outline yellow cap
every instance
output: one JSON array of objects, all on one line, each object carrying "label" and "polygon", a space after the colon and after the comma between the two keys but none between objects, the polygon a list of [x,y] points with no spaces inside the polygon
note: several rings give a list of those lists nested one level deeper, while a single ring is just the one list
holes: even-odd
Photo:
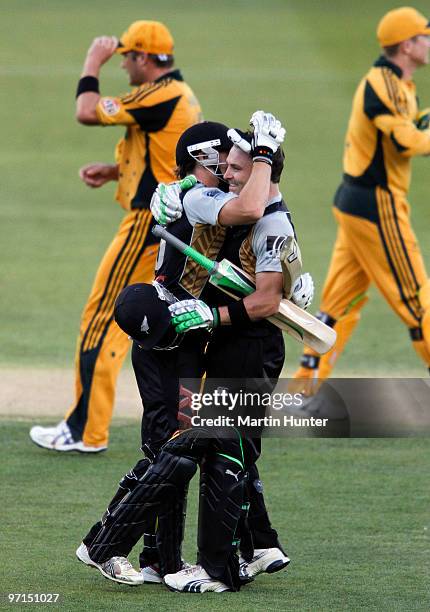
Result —
[{"label": "yellow cap", "polygon": [[167,27],[160,22],[139,20],[131,24],[121,37],[116,52],[122,54],[132,51],[139,52],[144,52],[156,55],[173,55],[174,41]]},{"label": "yellow cap", "polygon": [[412,7],[402,7],[390,11],[382,18],[378,25],[377,32],[377,37],[382,47],[386,47],[394,45],[418,35],[430,35],[430,24],[428,19]]}]

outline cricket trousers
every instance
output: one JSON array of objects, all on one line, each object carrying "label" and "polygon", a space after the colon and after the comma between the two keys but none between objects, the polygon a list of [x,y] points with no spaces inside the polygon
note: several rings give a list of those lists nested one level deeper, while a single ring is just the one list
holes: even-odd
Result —
[{"label": "cricket trousers", "polygon": [[[229,387],[229,391],[233,391],[232,386],[238,385],[237,392],[242,388],[241,378],[249,391],[249,383],[253,378],[259,388],[261,380],[267,382],[266,392],[272,392],[276,385],[284,364],[285,356],[284,342],[281,331],[270,324],[263,323],[244,330],[228,327],[221,327],[216,329],[206,352],[205,364],[207,377],[204,392],[220,386]],[[272,526],[264,499],[263,486],[256,463],[261,453],[261,438],[257,435],[251,439],[245,439],[245,464],[248,475],[246,483],[245,500],[250,504],[247,519],[248,529],[241,529],[242,525],[238,525],[238,535],[241,540],[240,547],[242,557],[249,561],[252,557],[254,548],[282,548],[277,532]],[[205,567],[210,572],[212,568]]]},{"label": "cricket trousers", "polygon": [[418,243],[410,222],[410,208],[405,196],[380,187],[369,189],[343,183],[336,194],[334,213],[338,226],[338,232],[324,288],[318,317],[335,329],[338,335],[337,340],[331,351],[321,357],[315,352],[306,347],[300,367],[294,377],[306,379],[311,371],[314,391],[330,373],[360,318],[360,311],[368,300],[366,293],[370,284],[374,283],[392,309],[407,326],[414,348],[426,365],[430,368],[430,287],[424,263]]},{"label": "cricket trousers", "polygon": [[112,416],[117,378],[130,344],[126,334],[118,327],[113,318],[114,303],[118,294],[125,286],[138,282],[149,282],[153,281],[156,255],[158,246],[150,230],[153,221],[150,211],[145,209],[136,209],[128,213],[123,220],[116,235],[105,253],[96,275],[90,295],[82,315],[75,360],[75,400],[65,418],[75,440],[82,440],[87,446],[106,446],[108,442],[109,427]]}]

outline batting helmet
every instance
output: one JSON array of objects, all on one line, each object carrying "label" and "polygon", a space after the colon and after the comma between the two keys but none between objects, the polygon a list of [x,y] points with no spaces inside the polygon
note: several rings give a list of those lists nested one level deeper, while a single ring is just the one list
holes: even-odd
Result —
[{"label": "batting helmet", "polygon": [[114,316],[117,325],[145,350],[156,349],[163,350],[174,348],[179,344],[178,336],[171,325],[171,316],[168,307],[170,302],[166,298],[160,288],[150,284],[137,283],[124,288],[118,296],[115,303]]},{"label": "batting helmet", "polygon": [[223,173],[219,168],[219,152],[227,152],[232,148],[232,143],[227,135],[228,127],[223,124],[209,121],[205,121],[194,125],[186,130],[179,139],[176,149],[176,163],[181,172],[184,169],[184,176],[187,170],[191,170],[191,166],[197,162],[206,168],[215,175],[222,177]]}]

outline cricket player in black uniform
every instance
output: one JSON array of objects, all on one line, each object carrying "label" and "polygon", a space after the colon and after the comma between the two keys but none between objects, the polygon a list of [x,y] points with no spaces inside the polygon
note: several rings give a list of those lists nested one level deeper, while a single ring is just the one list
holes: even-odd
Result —
[{"label": "cricket player in black uniform", "polygon": [[[114,513],[116,515],[110,525],[106,522],[104,529],[104,533],[97,537],[90,550],[92,561],[103,561],[103,557],[109,556],[118,546],[119,537],[112,538],[112,531],[119,527],[123,529],[123,532],[128,532],[127,537],[135,535],[136,529],[138,532],[142,525],[133,519],[137,518],[133,516],[132,525],[130,523],[130,516],[128,518],[128,523],[121,524],[121,514],[128,510],[129,516],[131,506],[144,503],[150,502],[161,501],[157,496],[159,493],[157,483],[157,478],[163,474],[167,482],[171,486],[179,484],[168,480],[174,477],[178,476],[178,474],[171,470],[171,464],[172,454],[176,459],[176,461],[183,464],[186,456],[189,455],[192,449],[192,460],[201,462],[204,455],[205,459],[203,463],[202,476],[201,513],[200,512],[201,523],[205,523],[210,522],[212,525],[223,518],[222,508],[218,508],[215,513],[207,502],[208,491],[210,488],[209,483],[217,478],[221,482],[225,481],[225,473],[229,472],[231,474],[231,470],[224,470],[225,466],[220,464],[224,461],[231,461],[233,456],[237,456],[232,460],[240,463],[240,454],[237,448],[229,451],[234,454],[229,456],[223,452],[222,460],[217,451],[208,454],[207,441],[203,444],[204,436],[202,436],[202,432],[198,433],[194,432],[186,432],[171,440],[168,444],[164,446],[161,452],[157,457],[152,467],[140,481],[138,486],[127,498]],[[232,526],[232,530],[225,530],[224,539],[224,550],[218,538],[209,540],[208,536],[201,532],[199,539],[199,553],[200,561],[203,567],[207,568],[209,574],[199,565],[186,571],[186,576],[188,581],[187,584],[191,581],[193,584],[192,590],[196,590],[200,591],[207,590],[215,590],[219,591],[237,587],[234,572],[234,564],[232,559],[229,559],[231,546],[231,540],[234,533],[237,521],[233,521]],[[187,217],[176,224],[177,228],[182,227],[183,231],[187,229],[193,231],[196,227],[198,223],[206,223],[211,220],[204,216],[204,211],[194,210],[193,205],[194,200],[202,202],[206,198],[207,202],[203,202],[205,207],[213,197],[216,200],[211,202],[212,208],[208,209],[213,216],[213,204],[218,205],[218,212],[215,218],[220,219],[222,210],[225,212],[228,218],[229,211],[227,207],[224,209],[228,202],[235,196],[234,191],[227,195],[217,190],[207,190],[201,185],[196,187],[193,197],[191,191],[184,199],[184,207],[187,212]],[[234,475],[237,486],[233,485],[227,489],[232,494],[225,497],[225,501],[231,502],[232,496],[240,498],[241,492],[243,496],[243,477],[239,479],[239,475],[243,470]],[[216,372],[216,363],[220,359],[214,357],[218,354],[215,348],[212,352],[208,351],[210,356],[208,362],[207,372]],[[265,316],[257,302],[251,300],[251,305],[252,317],[259,318]],[[246,454],[253,455],[257,455],[254,457],[250,457],[247,463],[251,465],[258,454],[258,449],[252,448],[249,450],[245,445],[245,455],[241,455],[243,463]],[[269,203],[273,213],[282,211],[283,205],[278,203],[279,198],[274,198],[275,201]],[[139,319],[139,324],[146,319],[146,327],[149,328],[142,333],[149,331],[153,327],[152,316],[146,315]],[[221,439],[217,439],[214,443],[212,439],[212,451],[217,448],[222,448],[227,442]],[[180,310],[186,309],[186,316],[190,311],[190,299],[181,302]],[[182,465],[182,476],[185,474],[188,479],[195,470],[189,470],[190,466]],[[190,327],[187,321],[183,321],[184,313],[180,313],[178,316],[180,320],[177,324],[183,329],[185,323],[185,327]],[[168,286],[176,274],[163,274],[163,280]],[[253,247],[259,242],[257,227],[254,238],[249,244]],[[230,316],[229,309],[221,307],[219,310],[221,316]],[[121,308],[127,300],[123,297],[119,298],[117,310],[121,310]],[[261,366],[259,370],[255,368],[250,375],[258,376],[262,374]],[[209,327],[208,321],[203,322],[201,320],[197,327]],[[282,368],[283,354],[283,346],[281,341],[282,355],[278,362]],[[227,443],[231,446],[237,447],[238,442],[234,440]],[[181,287],[183,291],[185,282],[183,282],[185,275],[181,275]],[[179,590],[189,590],[186,585],[179,585]],[[141,290],[137,288],[129,288],[124,292],[136,291]],[[162,463],[166,461],[170,466],[166,473],[166,466]],[[187,268],[182,263],[179,268],[183,271]],[[172,588],[178,588],[178,584],[168,584]],[[227,508],[230,519],[231,523],[231,508]],[[263,252],[268,243],[263,241]],[[213,578],[221,578],[224,576],[225,582]],[[281,296],[282,290],[282,286],[277,290]],[[203,308],[202,303],[200,301],[197,308]],[[194,220],[194,223],[189,223],[189,217]],[[142,326],[136,332],[141,334]],[[184,456],[178,458],[178,451]],[[131,330],[129,324],[127,332],[136,330]],[[116,544],[112,546],[111,543],[114,539]],[[269,294],[265,287],[265,296]],[[244,371],[240,368],[240,377]],[[279,218],[276,225],[279,229]],[[203,195],[201,192],[202,187],[205,192]],[[245,232],[249,234],[249,226]],[[187,208],[186,203],[187,198],[189,200]],[[276,211],[272,208],[275,203]],[[237,185],[239,191],[242,186]],[[252,163],[249,157],[249,162],[252,167]],[[231,218],[227,223],[232,223]],[[284,210],[282,215],[286,217]],[[181,470],[179,470],[179,475],[181,477]],[[164,269],[162,264],[160,270]],[[268,199],[266,194],[265,202]],[[272,303],[269,309],[273,308]],[[240,202],[240,197],[236,200]],[[197,215],[196,219],[192,215]],[[254,338],[259,338],[257,334]],[[174,580],[178,581],[178,576]],[[237,316],[233,313],[232,317]],[[202,232],[199,237],[202,238]],[[239,448],[241,442],[239,439]],[[242,468],[245,467],[242,462]],[[214,550],[214,541],[216,545]],[[244,214],[243,219],[247,216]],[[196,197],[196,189],[198,194]],[[242,231],[242,239],[244,235]],[[167,268],[163,271],[167,272]],[[148,511],[148,503],[146,509]],[[290,232],[292,230],[290,225]],[[231,489],[234,489],[233,493]]]},{"label": "cricket player in black uniform", "polygon": [[[79,559],[88,565],[95,565],[88,554],[88,550],[106,520],[124,496],[134,488],[140,478],[144,475],[160,448],[178,428],[179,378],[198,379],[204,374],[203,352],[209,338],[207,332],[197,332],[183,339],[179,350],[170,350],[177,348],[176,337],[164,339],[160,347],[161,333],[165,331],[160,309],[165,303],[181,298],[191,298],[192,294],[179,287],[180,269],[179,255],[173,251],[169,257],[164,257],[164,264],[160,270],[160,280],[167,276],[165,268],[168,268],[169,283],[154,282],[154,286],[140,285],[122,295],[123,301],[117,300],[116,317],[121,327],[134,341],[132,351],[132,362],[144,410],[142,418],[142,449],[146,457],[140,460],[120,481],[118,490],[109,505],[104,517],[91,528],[76,552]],[[141,584],[145,582],[161,583],[162,579],[158,562],[160,556],[161,542],[156,540],[155,525],[157,520],[158,531],[162,533],[164,522],[153,512],[152,523],[146,522],[144,537],[144,548],[140,556],[140,572],[135,571],[123,555],[116,554],[98,566],[101,572],[112,580],[128,584]],[[223,164],[232,144],[227,135],[228,127],[211,121],[196,125],[193,142],[217,141],[216,152]],[[201,179],[210,187],[217,187],[222,174],[216,158],[207,161],[207,165],[201,168]],[[154,314],[145,312],[149,335],[141,329],[143,316],[135,320],[136,311],[143,303],[148,311],[148,303],[154,304],[155,299]],[[185,490],[181,503],[178,501],[174,518],[170,515],[173,522],[182,525]],[[170,327],[171,313],[167,312],[167,323]],[[177,153],[176,162],[181,165],[181,156]],[[158,316],[160,321],[155,325],[152,320]],[[188,156],[187,152],[181,151],[182,155]],[[193,273],[198,276],[196,268]]]},{"label": "cricket player in black uniform", "polygon": [[[283,337],[278,329],[264,321],[255,322],[261,315],[257,308],[264,307],[261,297],[243,307],[247,297],[236,310],[236,302],[210,285],[206,285],[199,300],[188,300],[173,304],[170,308],[179,332],[195,328],[208,327],[214,329],[206,353],[206,392],[210,387],[210,379],[232,379],[242,379],[237,389],[228,389],[239,392],[244,383],[249,392],[251,378],[276,380],[281,371],[284,359]],[[232,226],[227,229],[223,245],[217,255],[217,259],[227,258],[256,278],[257,289],[265,291],[268,302],[274,295],[274,281],[280,270],[279,261],[273,253],[273,245],[294,232],[290,219],[278,187],[282,165],[277,158],[272,168],[269,198],[263,215],[254,226]],[[268,518],[255,461],[260,453],[260,439],[247,440],[248,462],[245,458],[249,481],[247,487],[251,503],[249,519],[255,552],[247,558],[249,575],[253,576],[264,571],[273,572],[283,567],[290,561],[280,547],[276,531],[272,529]],[[252,167],[252,158],[237,146],[229,152],[227,170],[224,177],[229,180],[230,194],[240,193],[248,178]],[[215,207],[220,206],[225,197],[198,186],[186,194],[183,199],[183,207],[189,220],[195,216],[199,221],[204,214],[205,198],[216,198],[220,200]],[[165,576],[165,581],[171,589],[185,591],[201,588],[202,570],[198,565],[192,570],[188,569],[173,575]],[[206,461],[201,467],[200,516],[206,511],[209,519],[213,492],[206,492],[210,482],[216,481],[213,465]],[[214,541],[210,532],[205,530],[200,534],[199,557],[201,564],[205,549],[213,556]],[[170,210],[162,210],[164,216],[170,212],[172,217],[180,207],[175,206]],[[169,227],[171,233],[179,234],[175,223]],[[247,142],[236,140],[248,151]],[[230,319],[231,325],[221,325]],[[206,555],[206,569],[210,563]],[[218,474],[218,485],[222,480]],[[282,279],[279,287],[282,293]],[[222,217],[218,213],[216,221]]]}]

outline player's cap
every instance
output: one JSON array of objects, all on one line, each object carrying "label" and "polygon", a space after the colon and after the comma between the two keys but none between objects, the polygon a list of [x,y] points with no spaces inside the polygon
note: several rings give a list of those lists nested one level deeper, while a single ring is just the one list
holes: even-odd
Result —
[{"label": "player's cap", "polygon": [[114,316],[115,320],[121,329],[146,350],[154,348],[166,348],[172,345],[177,336],[171,323],[171,317],[167,301],[161,299],[155,287],[150,284],[139,283],[125,287],[120,293],[115,302]]},{"label": "player's cap", "polygon": [[176,149],[176,162],[178,166],[183,165],[187,160],[191,158],[195,159],[194,151],[205,150],[215,149],[219,152],[223,151],[227,152],[232,148],[232,143],[228,137],[227,133],[229,128],[225,125],[217,122],[205,121],[194,125],[186,130],[181,136],[178,141]]},{"label": "player's cap", "polygon": [[430,21],[415,9],[411,7],[402,7],[390,11],[386,13],[379,23],[377,29],[377,37],[381,46],[386,47],[394,45],[418,35],[430,35]]},{"label": "player's cap", "polygon": [[132,51],[139,52],[144,52],[149,54],[158,55],[161,60],[165,59],[173,55],[174,43],[173,37],[167,27],[162,22],[141,20],[133,23],[129,27],[120,38],[116,52],[122,54]]}]

